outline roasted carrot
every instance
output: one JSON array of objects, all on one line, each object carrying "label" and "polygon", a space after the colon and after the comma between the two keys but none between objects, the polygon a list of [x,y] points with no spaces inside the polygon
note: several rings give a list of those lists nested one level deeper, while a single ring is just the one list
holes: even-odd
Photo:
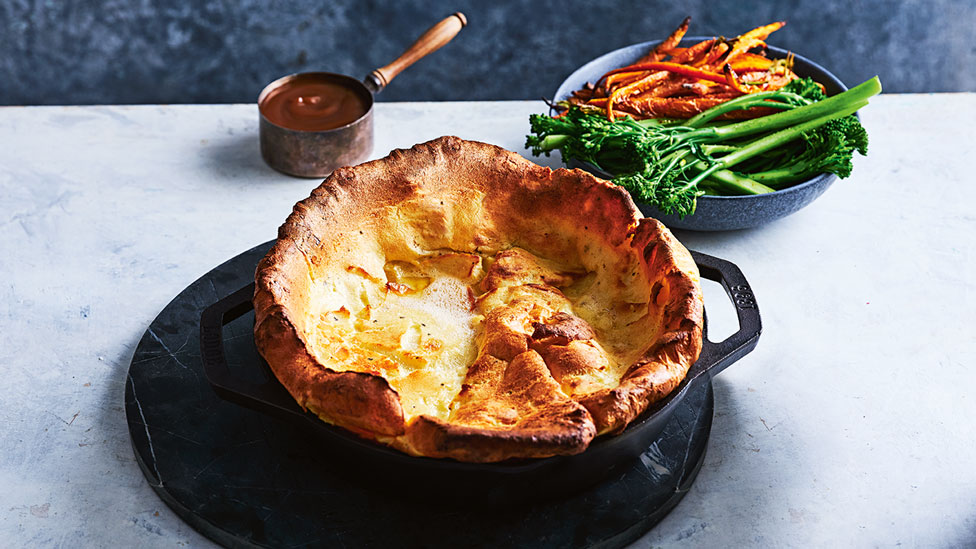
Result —
[{"label": "roasted carrot", "polygon": [[607,115],[610,120],[614,119],[612,112],[614,103],[617,99],[630,96],[641,92],[656,85],[667,77],[669,73],[665,71],[657,71],[651,73],[637,81],[622,87],[612,92],[610,95],[606,105]]},{"label": "roasted carrot", "polygon": [[676,30],[647,54],[636,62],[639,64],[643,63],[660,61],[670,54],[672,49],[678,44],[686,33],[691,20],[691,16],[685,18]]},{"label": "roasted carrot", "polygon": [[[631,101],[621,104],[621,108],[634,109],[641,117],[648,118],[658,117],[677,118],[690,118],[710,108],[727,101],[739,95],[717,94],[703,97],[692,97],[670,98],[652,97],[644,98],[639,101]],[[721,118],[738,119],[754,118],[778,112],[775,108],[756,107],[749,109],[729,112]]]},{"label": "roasted carrot", "polygon": [[726,58],[726,62],[731,62],[739,55],[753,48],[764,44],[764,40],[773,32],[785,26],[786,21],[780,21],[759,27],[758,27],[738,37],[734,40],[734,45]]},{"label": "roasted carrot", "polygon": [[698,43],[686,49],[678,55],[673,56],[670,62],[675,63],[692,63],[701,56],[707,53],[717,39],[709,39]]},{"label": "roasted carrot", "polygon": [[573,92],[571,98],[580,100],[585,101],[591,99],[595,95],[593,90],[582,89]]},{"label": "roasted carrot", "polygon": [[[598,98],[581,105],[576,105],[585,112],[597,114],[605,114],[606,111],[605,106],[609,98]],[[619,105],[612,111],[615,117],[630,115],[636,116],[640,114],[632,107],[627,105]],[[568,110],[560,114],[565,114]]]},{"label": "roasted carrot", "polygon": [[798,78],[793,72],[777,73],[771,71],[761,72],[754,72],[746,73],[740,77],[741,84],[748,84],[753,94],[757,91],[769,91],[778,89],[784,86],[794,79]]},{"label": "roasted carrot", "polygon": [[648,74],[648,71],[636,71],[632,72],[626,72],[608,76],[605,86],[608,90],[611,90],[622,85],[626,85],[642,78]]},{"label": "roasted carrot", "polygon": [[[654,109],[673,113],[693,110],[696,103],[645,103],[653,99],[700,100],[707,103],[720,102],[739,95],[778,89],[797,77],[792,71],[791,56],[784,60],[770,60],[763,52],[750,53],[751,49],[761,46],[769,35],[785,25],[783,21],[757,27],[731,40],[721,37],[704,40],[688,47],[678,46],[688,31],[691,18],[686,18],[669,36],[635,63],[609,71],[596,82],[572,96],[570,103],[590,110],[601,109],[611,121],[622,113],[634,114],[636,118],[647,118]],[[753,116],[740,113],[734,117]]]},{"label": "roasted carrot", "polygon": [[634,108],[641,116],[648,117],[689,118],[712,107],[728,100],[728,97],[686,98],[676,98],[646,97],[639,100],[625,103],[626,106]]},{"label": "roasted carrot", "polygon": [[704,96],[716,93],[726,93],[730,91],[727,86],[705,81],[698,80],[691,82],[683,82],[681,86],[686,93],[687,94],[699,96]]},{"label": "roasted carrot", "polygon": [[622,72],[630,72],[642,70],[667,71],[695,78],[721,83],[726,83],[724,75],[719,74],[672,62],[654,62],[629,66],[609,71],[600,78],[600,81],[614,74]]},{"label": "roasted carrot", "polygon": [[715,68],[715,64],[720,60],[723,55],[729,51],[729,44],[723,40],[715,43],[704,58],[695,65],[706,70],[713,69]]},{"label": "roasted carrot", "polygon": [[739,82],[737,77],[730,64],[726,63],[723,68],[723,71],[728,85],[741,94],[749,94],[750,90],[745,87]]},{"label": "roasted carrot", "polygon": [[697,82],[697,80],[689,79],[685,77],[672,78],[658,85],[641,93],[636,97],[670,97],[689,93],[689,90],[684,86],[692,82]]},{"label": "roasted carrot", "polygon": [[728,63],[738,73],[754,71],[764,71],[773,66],[774,61],[763,56],[749,53],[743,53],[734,60]]}]

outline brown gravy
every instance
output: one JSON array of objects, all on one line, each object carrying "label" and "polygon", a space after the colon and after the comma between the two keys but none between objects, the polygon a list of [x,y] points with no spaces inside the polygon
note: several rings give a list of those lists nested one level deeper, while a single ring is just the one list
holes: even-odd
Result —
[{"label": "brown gravy", "polygon": [[320,131],[334,129],[355,121],[367,112],[368,106],[361,96],[351,88],[316,75],[300,75],[269,92],[259,103],[259,111],[273,124],[293,130],[308,131]]}]

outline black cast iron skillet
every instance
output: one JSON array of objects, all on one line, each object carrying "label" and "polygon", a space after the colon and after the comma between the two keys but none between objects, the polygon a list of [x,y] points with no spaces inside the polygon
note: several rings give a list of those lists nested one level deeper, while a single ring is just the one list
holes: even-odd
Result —
[{"label": "black cast iron skillet", "polygon": [[223,326],[251,311],[254,285],[248,285],[204,310],[201,319],[201,346],[204,369],[211,386],[224,399],[309,429],[313,440],[323,443],[324,454],[369,472],[363,478],[382,479],[381,484],[418,489],[411,492],[441,497],[445,494],[477,495],[481,503],[503,503],[518,498],[558,497],[586,487],[604,478],[616,467],[631,461],[648,448],[664,428],[673,412],[692,384],[702,382],[718,373],[755,348],[761,331],[761,322],[755,298],[742,272],[730,262],[697,252],[691,252],[703,278],[720,282],[735,305],[740,329],[723,341],[715,343],[707,340],[707,321],[701,355],[677,389],[636,419],[620,435],[596,438],[587,450],[577,455],[482,464],[411,456],[363,439],[344,429],[326,424],[311,413],[303,411],[275,377],[259,355],[252,361],[265,371],[267,381],[259,384],[248,381],[244,372],[232,371],[225,358]]}]

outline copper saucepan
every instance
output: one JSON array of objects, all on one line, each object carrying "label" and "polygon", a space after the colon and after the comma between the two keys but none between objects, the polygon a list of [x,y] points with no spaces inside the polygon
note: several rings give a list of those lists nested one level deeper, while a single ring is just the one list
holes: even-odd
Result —
[{"label": "copper saucepan", "polygon": [[314,178],[325,177],[338,167],[357,164],[369,157],[373,147],[373,98],[402,71],[420,59],[447,44],[467,23],[465,16],[459,12],[447,17],[429,29],[402,54],[389,64],[374,70],[362,81],[341,74],[322,72],[306,72],[285,76],[267,84],[258,97],[260,120],[259,132],[262,157],[269,166],[288,175]]}]

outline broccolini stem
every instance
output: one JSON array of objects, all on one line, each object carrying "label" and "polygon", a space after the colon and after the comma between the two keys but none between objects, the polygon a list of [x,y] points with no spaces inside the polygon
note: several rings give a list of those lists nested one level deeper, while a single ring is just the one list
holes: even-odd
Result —
[{"label": "broccolini stem", "polygon": [[736,174],[724,168],[721,161],[710,165],[702,160],[691,167],[700,172],[681,187],[682,191],[694,188],[706,180],[710,179],[722,183],[721,187],[732,194],[749,195],[765,194],[776,190],[747,177]]},{"label": "broccolini stem", "polygon": [[702,144],[701,148],[704,153],[710,155],[717,153],[722,153],[733,152],[738,150],[738,146],[731,145],[711,144],[703,145]]},{"label": "broccolini stem", "polygon": [[539,143],[538,148],[544,151],[550,151],[562,147],[572,136],[562,134],[548,135]]},{"label": "broccolini stem", "polygon": [[752,134],[776,130],[818,118],[851,104],[864,105],[869,98],[881,92],[881,85],[877,76],[857,86],[839,94],[811,104],[782,112],[725,126],[699,128],[682,136],[686,139],[702,139],[706,141],[717,141],[747,136]]},{"label": "broccolini stem", "polygon": [[774,189],[750,178],[742,176],[726,169],[719,169],[710,174],[708,178],[721,182],[725,188],[734,190],[739,194],[746,194],[753,195],[774,192]]},{"label": "broccolini stem", "polygon": [[768,107],[784,109],[793,109],[799,106],[810,104],[811,101],[797,94],[781,91],[769,91],[746,95],[733,99],[705,111],[691,118],[682,125],[694,128],[700,127],[715,118],[732,111],[757,107]]},{"label": "broccolini stem", "polygon": [[[715,163],[722,168],[728,168],[748,159],[800,137],[803,133],[818,127],[831,120],[851,115],[868,103],[867,98],[850,104],[845,107],[817,118],[808,119],[804,122],[765,136],[755,140],[737,150],[722,157]],[[788,114],[802,110],[798,109],[784,114]],[[816,103],[809,107],[813,107],[820,104]]]},{"label": "broccolini stem", "polygon": [[797,165],[793,165],[781,168],[752,173],[748,174],[751,178],[773,188],[778,189],[787,185],[808,179],[823,170],[809,170],[804,162],[803,164]]}]

